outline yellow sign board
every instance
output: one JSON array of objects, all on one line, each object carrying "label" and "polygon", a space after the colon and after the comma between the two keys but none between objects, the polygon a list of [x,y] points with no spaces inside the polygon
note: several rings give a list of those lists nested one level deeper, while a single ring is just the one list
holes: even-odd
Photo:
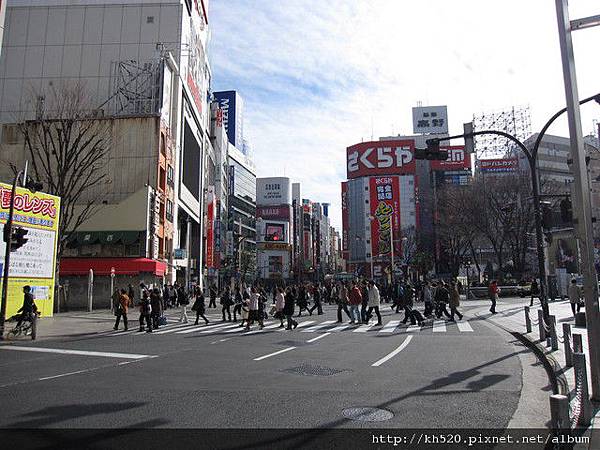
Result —
[{"label": "yellow sign board", "polygon": [[[36,305],[41,312],[42,316],[52,316],[53,312],[57,243],[60,208],[60,198],[40,192],[33,193],[26,189],[17,187],[14,203],[13,227],[22,227],[28,231],[26,236],[27,242],[21,247],[11,253],[7,294],[6,318],[11,318],[23,304],[23,286],[30,285]],[[8,219],[11,196],[11,186],[0,182],[0,236]],[[6,243],[0,238],[0,279],[3,272],[4,258]]]}]

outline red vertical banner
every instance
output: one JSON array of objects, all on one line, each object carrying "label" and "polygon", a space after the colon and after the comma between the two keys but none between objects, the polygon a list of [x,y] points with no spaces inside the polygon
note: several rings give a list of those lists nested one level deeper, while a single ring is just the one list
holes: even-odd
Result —
[{"label": "red vertical banner", "polygon": [[371,247],[373,256],[384,255],[389,255],[391,251],[392,235],[394,243],[394,254],[399,255],[400,223],[400,193],[399,180],[398,176],[390,176],[388,177],[371,177],[369,181],[371,224]]},{"label": "red vertical banner", "polygon": [[342,258],[345,260],[349,260],[349,243],[348,239],[349,229],[349,222],[348,199],[348,182],[341,182],[341,198],[342,220]]},{"label": "red vertical banner", "polygon": [[214,189],[213,185],[208,187],[207,210],[207,218],[206,245],[206,264],[207,268],[214,268],[214,229],[215,207],[215,200]]}]

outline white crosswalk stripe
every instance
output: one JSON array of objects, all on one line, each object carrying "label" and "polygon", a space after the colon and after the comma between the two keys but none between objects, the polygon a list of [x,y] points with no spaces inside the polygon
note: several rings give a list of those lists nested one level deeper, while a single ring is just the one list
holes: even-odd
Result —
[{"label": "white crosswalk stripe", "polygon": [[267,330],[279,327],[281,325],[278,323],[277,323],[270,325],[266,326],[261,330],[262,329],[246,332],[248,333],[245,333],[246,336],[263,332],[266,330]]},{"label": "white crosswalk stripe", "polygon": [[165,334],[177,332],[183,329],[188,329],[190,325],[191,324],[175,324],[173,325],[168,325],[165,327],[159,328],[159,331],[155,331],[154,334],[161,335],[161,334]]},{"label": "white crosswalk stripe", "polygon": [[223,323],[217,323],[219,324],[208,325],[204,324],[200,325],[195,325],[186,329],[175,332],[178,334],[186,334],[207,330],[213,330],[227,325]]},{"label": "white crosswalk stripe", "polygon": [[[295,328],[302,328],[314,323],[316,322],[313,320],[309,320],[307,321],[299,322],[298,326]],[[287,331],[286,328],[276,330],[280,332]],[[288,326],[284,323],[284,324],[286,327]]]},{"label": "white crosswalk stripe", "polygon": [[472,332],[474,331],[469,322],[457,322],[457,324],[459,331],[464,332]]},{"label": "white crosswalk stripe", "polygon": [[325,321],[309,328],[301,331],[305,333],[310,332],[314,332],[326,327],[326,326],[336,322],[335,320],[328,320],[330,321]]},{"label": "white crosswalk stripe", "polygon": [[400,320],[392,320],[386,324],[380,331],[380,333],[393,333],[400,323]]},{"label": "white crosswalk stripe", "polygon": [[419,325],[410,325],[406,330],[407,333],[420,332],[421,330],[421,326]]},{"label": "white crosswalk stripe", "polygon": [[214,330],[210,330],[199,332],[202,334],[219,333],[223,332],[224,333],[230,333],[242,331],[245,327],[241,327],[238,323],[233,325],[229,325],[213,329]]},{"label": "white crosswalk stripe", "polygon": [[435,320],[433,326],[433,332],[446,332],[446,323],[443,321]]},{"label": "white crosswalk stripe", "polygon": [[353,332],[358,333],[362,333],[367,332],[377,324],[375,323],[371,323],[373,324],[364,324],[358,327],[357,329],[353,330]]},{"label": "white crosswalk stripe", "polygon": [[328,330],[328,332],[339,332],[346,329],[351,327],[353,325],[349,324],[344,324],[339,326],[338,326]]}]

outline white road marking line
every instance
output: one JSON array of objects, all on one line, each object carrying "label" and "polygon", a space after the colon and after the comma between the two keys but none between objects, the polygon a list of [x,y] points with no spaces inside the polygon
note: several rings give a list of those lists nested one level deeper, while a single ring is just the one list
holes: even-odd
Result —
[{"label": "white road marking line", "polygon": [[[296,328],[300,328],[304,327],[313,323],[315,323],[315,321],[311,320],[306,321],[300,322]],[[286,328],[281,329],[277,330],[277,331],[281,332],[286,331],[287,326],[285,324]]]},{"label": "white road marking line", "polygon": [[345,324],[338,326],[328,330],[328,332],[338,332],[348,328],[352,325],[349,324]]},{"label": "white road marking line", "polygon": [[421,330],[421,326],[417,324],[413,325],[410,325],[406,330],[407,333],[418,332],[422,331]]},{"label": "white road marking line", "polygon": [[82,370],[66,373],[53,376],[43,377],[39,378],[38,381],[42,381],[52,379],[63,377],[71,375],[83,373],[89,371],[89,369],[84,369],[86,370]]},{"label": "white road marking line", "polygon": [[316,337],[306,341],[306,342],[311,343],[323,338],[331,334],[330,332],[326,332]]},{"label": "white road marking line", "polygon": [[168,326],[153,332],[155,334],[165,334],[180,331],[184,328],[188,329],[190,325],[188,324],[178,324],[174,326]]},{"label": "white road marking line", "polygon": [[177,331],[177,334],[186,334],[202,330],[215,330],[219,328],[227,326],[227,324],[220,323],[218,324],[208,325],[204,324],[200,325],[195,325],[190,328],[183,330]]},{"label": "white road marking line", "polygon": [[400,323],[400,320],[392,320],[386,324],[379,332],[382,333],[393,333]]},{"label": "white road marking line", "polygon": [[444,321],[440,321],[436,320],[433,325],[433,332],[446,332],[446,324]]},{"label": "white road marking line", "polygon": [[266,355],[260,357],[254,358],[254,361],[258,361],[277,355],[282,353],[287,352],[296,348],[297,347],[292,346]]},{"label": "white road marking line", "polygon": [[303,333],[314,332],[327,326],[328,325],[329,325],[336,322],[335,320],[328,320],[330,321],[325,321],[309,328],[305,330],[302,330]]},{"label": "white road marking line", "polygon": [[358,332],[363,333],[368,331],[376,325],[376,323],[372,323],[374,324],[364,324],[358,327],[357,329],[353,330],[353,332]]},{"label": "white road marking line", "polygon": [[276,328],[280,326],[279,322],[268,326],[266,326],[261,330],[262,329],[252,331],[245,333],[245,335],[249,335],[263,332],[266,330]]},{"label": "white road marking line", "polygon": [[394,350],[390,353],[379,360],[372,364],[373,367],[377,367],[381,365],[402,351],[409,344],[413,337],[414,336],[410,335],[406,337],[406,338],[399,347]]},{"label": "white road marking line", "polygon": [[33,352],[50,353],[65,354],[85,356],[91,356],[104,357],[128,359],[136,359],[153,358],[157,355],[130,354],[124,353],[104,352],[76,350],[58,349],[38,347],[9,346],[5,345],[0,346],[0,350],[7,350],[20,351]]},{"label": "white road marking line", "polygon": [[457,322],[457,324],[459,331],[464,332],[472,332],[474,331],[469,322]]},{"label": "white road marking line", "polygon": [[207,334],[221,332],[225,330],[229,330],[233,328],[234,330],[232,331],[238,331],[242,329],[244,327],[240,327],[239,324],[234,324],[232,325],[228,325],[214,328],[198,332],[201,334]]}]

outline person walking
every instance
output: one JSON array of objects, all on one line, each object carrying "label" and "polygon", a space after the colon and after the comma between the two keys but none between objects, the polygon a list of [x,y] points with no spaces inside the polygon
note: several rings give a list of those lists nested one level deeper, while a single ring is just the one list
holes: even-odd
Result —
[{"label": "person walking", "polygon": [[412,316],[412,312],[414,301],[414,290],[411,285],[407,283],[404,289],[403,307],[404,307],[405,316],[402,322],[404,324],[406,324],[408,320],[411,320],[411,324],[415,325],[414,324],[414,320],[415,320]]},{"label": "person walking", "polygon": [[303,310],[307,310],[308,312],[306,290],[304,286],[305,285],[301,285],[298,291],[298,295],[297,299],[299,310],[297,317],[300,317]]},{"label": "person walking", "polygon": [[531,296],[530,307],[533,306],[534,301],[534,297],[538,297],[539,299],[540,293],[539,286],[537,281],[538,280],[534,279],[531,284],[530,292]]},{"label": "person walking", "polygon": [[568,293],[570,304],[574,318],[576,313],[580,312],[580,308],[581,294],[580,290],[576,283],[576,279],[573,278],[568,288]]},{"label": "person walking", "polygon": [[242,315],[243,298],[239,287],[239,286],[235,288],[234,303],[233,313],[234,317],[234,322],[237,322],[237,317],[238,313],[241,317]]},{"label": "person walking", "polygon": [[135,292],[133,287],[131,283],[128,285],[128,289],[127,294],[130,302],[130,306],[133,306],[135,301]]},{"label": "person walking", "polygon": [[176,308],[178,305],[177,299],[178,291],[178,286],[176,282],[174,285],[170,285],[169,292],[169,299],[171,306],[171,307]]},{"label": "person walking", "polygon": [[366,323],[368,323],[372,315],[374,309],[378,319],[377,326],[382,326],[382,320],[381,315],[379,310],[380,304],[380,295],[379,290],[374,281],[372,279],[370,282],[370,287],[368,290],[368,310],[366,316]]},{"label": "person walking", "polygon": [[284,328],[284,320],[285,316],[284,312],[285,302],[285,296],[282,288],[279,287],[275,289],[275,313],[274,317],[280,320],[280,326],[277,328]]},{"label": "person walking", "polygon": [[151,315],[152,309],[149,294],[147,290],[143,290],[141,293],[141,298],[139,304],[139,312],[140,310],[139,322],[140,326],[138,331],[143,333],[144,329],[144,321],[147,326],[146,332],[150,333],[152,332]]},{"label": "person walking", "polygon": [[353,284],[349,294],[350,317],[351,319],[350,324],[356,324],[358,325],[362,323],[361,316],[359,311],[359,307],[362,303],[363,300],[361,291],[357,284]]},{"label": "person walking", "polygon": [[496,280],[492,280],[488,288],[488,292],[491,302],[490,312],[493,314],[496,314],[496,305],[498,297],[498,295],[500,291],[499,287],[497,286],[497,282]]},{"label": "person walking", "polygon": [[449,304],[451,311],[451,316],[449,321],[455,321],[454,316],[457,315],[460,321],[464,317],[457,309],[460,305],[460,297],[459,288],[456,283],[452,282],[451,284],[450,293]]},{"label": "person walking", "polygon": [[436,316],[438,319],[442,317],[442,313],[448,318],[452,317],[451,316],[447,309],[446,305],[449,303],[449,292],[447,287],[444,281],[440,281],[435,293],[436,312]]},{"label": "person walking", "polygon": [[294,288],[288,288],[288,289],[284,296],[284,305],[283,312],[285,316],[287,321],[287,325],[286,330],[290,330],[294,329],[298,326],[298,322],[293,319],[295,304]]},{"label": "person walking", "polygon": [[181,309],[181,313],[179,322],[184,323],[188,323],[189,321],[187,313],[187,306],[189,305],[189,301],[188,296],[183,287],[181,285],[177,290],[177,301]]},{"label": "person walking", "polygon": [[113,305],[115,313],[116,319],[114,327],[114,330],[118,330],[119,324],[122,317],[123,319],[124,331],[128,331],[128,321],[127,317],[128,309],[130,301],[125,289],[121,289],[120,292],[117,290],[118,295],[116,303],[113,298]]},{"label": "person walking", "polygon": [[424,317],[428,317],[432,315],[433,307],[433,297],[429,281],[426,281],[423,287],[423,299],[425,307],[424,312]]},{"label": "person walking", "polygon": [[361,313],[361,319],[364,324],[368,323],[368,312],[367,314],[368,306],[368,301],[369,297],[368,288],[368,282],[365,280],[360,287],[362,296]]},{"label": "person walking", "polygon": [[194,296],[195,300],[192,306],[192,310],[196,313],[195,325],[198,325],[201,316],[207,326],[209,324],[209,320],[205,316],[205,308],[206,310],[205,302],[205,298],[201,288],[197,284],[194,288]]},{"label": "person walking", "polygon": [[159,327],[159,320],[163,313],[162,300],[159,289],[155,287],[150,295],[151,310],[152,328],[157,330]]},{"label": "person walking", "polygon": [[342,311],[345,312],[349,319],[354,320],[350,313],[348,309],[349,297],[349,292],[348,288],[344,283],[340,283],[337,292],[337,303],[338,307],[337,312],[337,323],[342,323]]},{"label": "person walking", "polygon": [[[210,307],[217,308],[216,303],[217,291],[215,286],[213,285],[215,284],[211,284],[211,286],[209,288],[209,295],[210,299],[209,306],[207,307],[212,308]],[[223,304],[222,301],[221,304]]]},{"label": "person walking", "polygon": [[233,303],[229,289],[228,285],[221,294],[220,299],[220,303],[222,306],[222,321],[226,321],[226,312],[227,314],[227,321],[232,321],[230,308]]},{"label": "person walking", "polygon": [[249,312],[249,317],[246,326],[245,330],[249,331],[252,324],[257,320],[259,324],[259,329],[263,329],[263,320],[260,315],[259,308],[259,294],[256,288],[252,287],[251,289],[250,298],[248,302]]},{"label": "person walking", "polygon": [[323,314],[322,305],[322,299],[321,288],[319,284],[317,284],[314,289],[313,296],[314,306],[313,304],[312,308],[308,308],[309,315],[312,315],[313,312],[316,308],[318,316]]}]

